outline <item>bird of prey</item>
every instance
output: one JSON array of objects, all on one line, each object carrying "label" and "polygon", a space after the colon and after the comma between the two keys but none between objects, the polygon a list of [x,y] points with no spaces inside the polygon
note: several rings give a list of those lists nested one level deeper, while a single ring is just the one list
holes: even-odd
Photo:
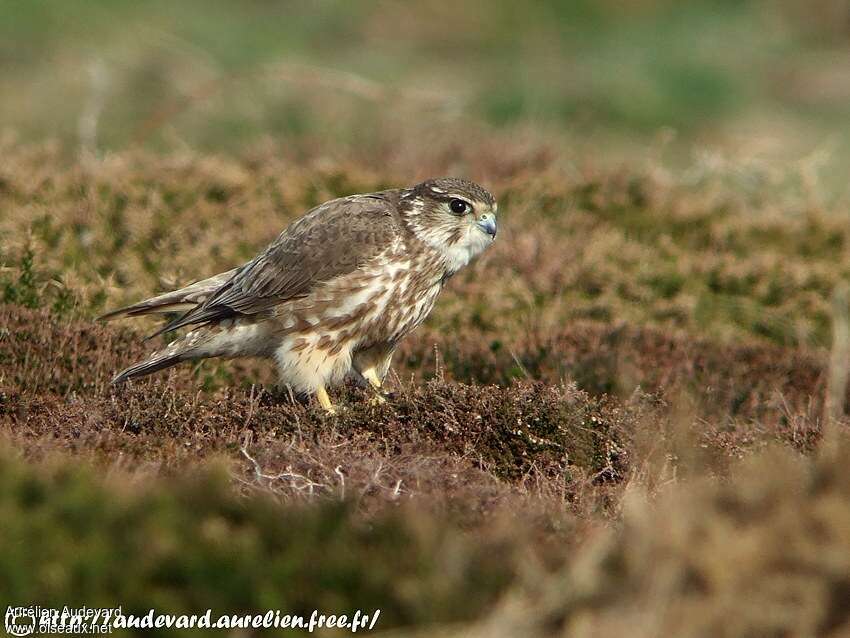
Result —
[{"label": "bird of prey", "polygon": [[495,241],[497,203],[492,194],[474,182],[456,178],[439,178],[405,188],[339,198],[317,206],[287,227],[262,253],[240,267],[104,315],[101,319],[183,311],[155,334],[189,327],[189,331],[146,359],[117,374],[113,384],[152,373],[185,361],[214,357],[266,357],[276,361],[280,381],[301,394],[314,395],[326,412],[336,412],[326,390],[351,375],[375,390],[376,400],[383,400],[382,385],[398,343],[428,316],[445,281]]}]

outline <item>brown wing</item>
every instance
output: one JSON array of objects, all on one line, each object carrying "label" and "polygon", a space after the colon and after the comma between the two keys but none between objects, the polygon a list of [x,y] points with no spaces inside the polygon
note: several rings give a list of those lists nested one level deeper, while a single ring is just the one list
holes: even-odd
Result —
[{"label": "brown wing", "polygon": [[315,285],[354,271],[375,257],[390,244],[399,231],[396,220],[393,191],[368,195],[358,195],[330,201],[313,209],[291,225],[262,253],[242,267],[203,303],[165,326],[160,332],[170,331],[186,325],[204,323],[239,315],[252,315],[262,313],[287,300],[307,295]]}]

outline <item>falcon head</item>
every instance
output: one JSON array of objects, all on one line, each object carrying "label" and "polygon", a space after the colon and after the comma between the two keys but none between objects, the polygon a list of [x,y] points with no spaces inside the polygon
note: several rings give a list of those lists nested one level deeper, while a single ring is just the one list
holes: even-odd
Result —
[{"label": "falcon head", "polygon": [[497,230],[496,221],[497,204],[492,194],[476,183],[458,178],[439,178],[425,181],[401,192],[400,210],[409,227],[416,237],[444,256],[449,274],[453,274],[494,242]]}]

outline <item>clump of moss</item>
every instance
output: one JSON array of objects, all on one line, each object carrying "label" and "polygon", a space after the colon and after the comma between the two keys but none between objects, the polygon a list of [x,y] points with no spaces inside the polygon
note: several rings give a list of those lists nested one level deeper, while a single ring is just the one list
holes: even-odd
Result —
[{"label": "clump of moss", "polygon": [[36,282],[36,275],[34,265],[34,251],[28,246],[21,255],[17,270],[17,276],[8,276],[2,285],[3,293],[3,303],[18,304],[28,308],[36,308],[42,305]]}]

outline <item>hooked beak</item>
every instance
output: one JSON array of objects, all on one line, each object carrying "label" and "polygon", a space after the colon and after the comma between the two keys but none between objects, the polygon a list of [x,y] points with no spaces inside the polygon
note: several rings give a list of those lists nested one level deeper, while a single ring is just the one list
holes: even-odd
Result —
[{"label": "hooked beak", "polygon": [[478,227],[492,238],[494,239],[497,233],[496,218],[489,214],[483,214],[476,223]]}]

